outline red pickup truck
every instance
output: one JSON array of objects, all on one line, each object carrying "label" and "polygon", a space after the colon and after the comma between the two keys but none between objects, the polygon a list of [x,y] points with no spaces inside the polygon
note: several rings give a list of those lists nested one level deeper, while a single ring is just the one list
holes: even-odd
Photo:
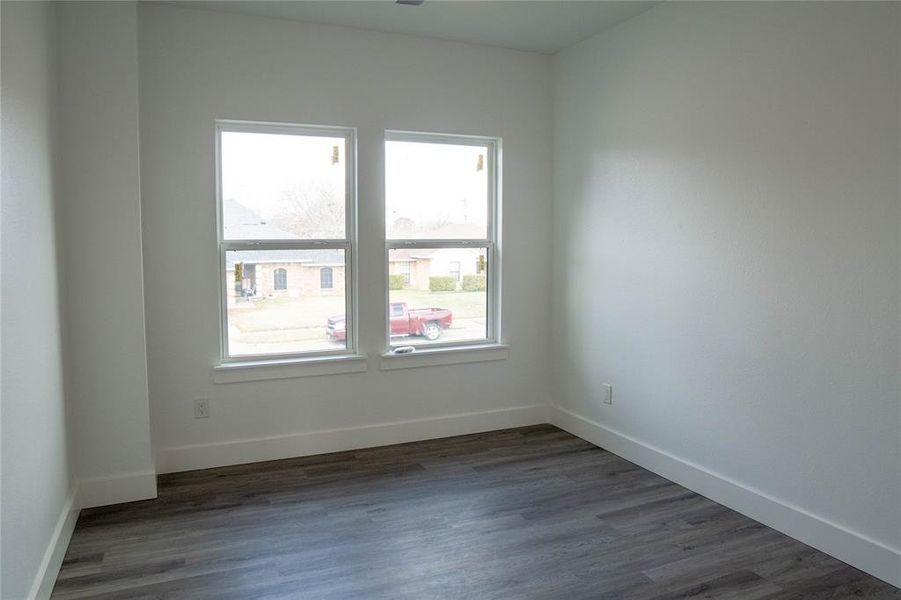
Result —
[{"label": "red pickup truck", "polygon": [[[417,335],[422,336],[431,341],[438,339],[444,330],[450,327],[453,322],[453,315],[449,309],[435,308],[409,309],[407,304],[403,302],[389,304],[390,336],[395,337]],[[327,334],[329,338],[338,341],[344,341],[346,337],[346,319],[344,315],[328,318],[327,327]]]}]

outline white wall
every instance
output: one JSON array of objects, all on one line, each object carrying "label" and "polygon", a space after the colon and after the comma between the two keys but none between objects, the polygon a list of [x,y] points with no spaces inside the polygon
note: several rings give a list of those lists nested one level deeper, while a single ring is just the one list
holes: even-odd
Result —
[{"label": "white wall", "polygon": [[[899,454],[899,132],[899,4],[890,3],[666,3],[558,55],[555,60],[554,297],[557,402],[564,421],[600,424],[601,437],[643,456],[672,457],[731,483],[753,494],[797,512],[798,535],[804,535],[802,512],[836,533],[835,554],[901,584],[901,458]],[[614,405],[600,405],[600,384],[614,384]]]},{"label": "white wall", "polygon": [[[141,165],[149,370],[154,439],[162,471],[178,467],[193,450],[182,447],[297,434],[545,404],[548,391],[543,369],[547,359],[550,294],[546,286],[549,265],[550,125],[550,62],[548,57],[404,36],[155,5],[140,6]],[[218,269],[215,227],[213,128],[217,118],[354,126],[359,128],[360,278],[361,350],[375,356],[383,349],[384,301],[382,154],[385,128],[502,136],[504,140],[504,287],[511,292],[504,297],[505,340],[511,344],[510,359],[494,362],[381,372],[374,357],[367,373],[222,385],[212,384],[212,366],[218,361]],[[544,420],[544,410],[504,412],[468,419],[466,427],[475,428],[520,424],[522,418]],[[193,419],[193,398],[211,397],[211,419]],[[402,426],[403,435],[422,436],[423,428]],[[358,434],[346,432],[348,443]]]},{"label": "white wall", "polygon": [[75,470],[80,480],[80,498],[83,505],[118,502],[155,496],[155,476],[151,449],[144,327],[140,208],[138,113],[137,8],[133,2],[91,3],[68,2],[59,4],[60,78],[63,207],[66,278],[67,352]]},{"label": "white wall", "polygon": [[53,8],[44,3],[2,3],[1,64],[2,141],[0,175],[0,269],[3,275],[0,291],[2,342],[0,384],[2,407],[0,505],[0,540],[0,598],[28,598],[34,582],[48,567],[44,556],[68,516],[72,482],[67,457],[66,411],[63,375],[59,272],[57,264],[56,221],[57,207],[55,112],[55,53]]}]

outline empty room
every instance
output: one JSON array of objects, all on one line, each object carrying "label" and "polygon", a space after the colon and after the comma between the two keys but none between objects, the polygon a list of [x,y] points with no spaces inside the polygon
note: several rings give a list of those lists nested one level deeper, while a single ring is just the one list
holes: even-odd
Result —
[{"label": "empty room", "polygon": [[302,1],[0,1],[0,600],[134,599],[147,600],[444,600],[901,599],[901,2],[346,0]]}]

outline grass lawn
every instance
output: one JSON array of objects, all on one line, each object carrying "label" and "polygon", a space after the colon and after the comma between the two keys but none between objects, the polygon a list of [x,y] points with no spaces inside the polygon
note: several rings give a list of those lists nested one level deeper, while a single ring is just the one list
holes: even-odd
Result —
[{"label": "grass lawn", "polygon": [[418,290],[394,290],[390,292],[390,302],[406,302],[411,309],[433,307],[450,309],[455,319],[476,318],[482,318],[486,317],[487,297],[486,292],[434,292]]},{"label": "grass lawn", "polygon": [[[263,298],[249,304],[228,308],[229,325],[250,336],[246,341],[263,341],[253,333],[268,332],[265,339],[313,339],[324,336],[327,318],[345,313],[344,295],[330,296],[312,296],[300,298]],[[410,308],[420,308],[437,307],[451,309],[455,319],[485,318],[486,313],[486,292],[433,292],[417,290],[397,290],[390,292],[391,302],[407,302]]]}]

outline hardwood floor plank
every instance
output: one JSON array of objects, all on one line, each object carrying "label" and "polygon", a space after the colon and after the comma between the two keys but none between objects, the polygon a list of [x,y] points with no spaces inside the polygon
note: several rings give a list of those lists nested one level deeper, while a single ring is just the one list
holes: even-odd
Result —
[{"label": "hardwood floor plank", "polygon": [[80,515],[52,598],[236,600],[253,599],[560,599],[670,600],[675,598],[762,599],[846,598],[901,599],[901,591],[552,426],[540,425],[415,443],[160,476],[157,500],[85,510]]}]

